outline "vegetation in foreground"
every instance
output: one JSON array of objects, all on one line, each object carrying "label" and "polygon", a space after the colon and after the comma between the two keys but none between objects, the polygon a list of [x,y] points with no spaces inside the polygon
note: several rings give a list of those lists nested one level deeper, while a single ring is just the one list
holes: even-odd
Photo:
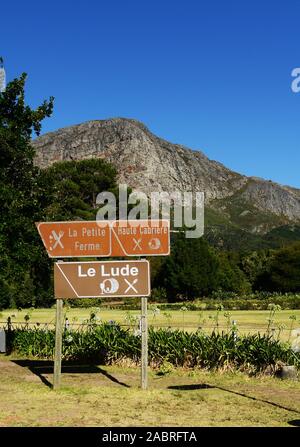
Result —
[{"label": "vegetation in foreground", "polygon": [[[268,370],[269,373],[275,373],[278,366],[282,364],[300,366],[300,354],[294,352],[290,345],[273,339],[272,336],[258,334],[245,336],[239,336],[233,331],[221,334],[213,332],[209,335],[199,331],[191,333],[178,330],[162,329],[155,330],[150,327],[148,353],[149,363],[155,366],[181,366],[193,368],[219,369],[224,368],[237,369],[255,373]],[[105,323],[101,325],[90,325],[87,329],[79,331],[65,330],[63,336],[62,359],[83,363],[88,362],[107,364],[113,364],[128,360],[135,364],[139,364],[141,353],[141,337],[139,332],[132,332],[128,329],[123,329],[115,323]],[[55,336],[55,330],[22,328],[13,330],[8,333],[8,344],[10,351],[26,357],[31,357],[51,360],[54,354]]]}]

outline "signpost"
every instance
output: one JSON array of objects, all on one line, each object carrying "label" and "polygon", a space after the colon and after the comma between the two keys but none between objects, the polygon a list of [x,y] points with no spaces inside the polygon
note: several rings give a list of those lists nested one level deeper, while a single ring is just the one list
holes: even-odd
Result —
[{"label": "signpost", "polygon": [[148,356],[148,335],[147,312],[147,298],[142,296],[141,301],[141,343],[142,341],[141,350],[141,389],[147,389],[147,378]]},{"label": "signpost", "polygon": [[107,261],[85,262],[59,262],[54,264],[54,291],[56,299],[82,298],[97,297],[110,297],[114,296],[123,297],[129,297],[150,296],[150,271],[149,262],[146,260],[130,261]]},{"label": "signpost", "polygon": [[56,300],[56,317],[55,330],[56,328],[55,335],[55,341],[54,364],[54,370],[53,389],[59,389],[61,382],[61,367],[62,347],[62,343],[63,321],[63,300]]},{"label": "signpost", "polygon": [[158,256],[169,255],[170,251],[170,235],[169,220],[127,220],[129,221],[120,220],[118,221],[113,221],[111,225],[112,232],[111,236],[112,245],[111,256]]},{"label": "signpost", "polygon": [[[98,297],[141,297],[141,335],[142,341],[141,364],[141,389],[147,389],[148,343],[147,312],[147,298],[150,294],[150,268],[148,260],[124,260],[122,261],[67,262],[59,261],[54,264],[54,290],[56,301],[56,323],[53,389],[59,389],[61,380],[61,366],[63,319],[63,299]],[[36,225],[45,247],[50,258],[119,257],[163,256],[170,254],[170,229],[168,219],[156,220],[83,221],[67,222],[43,222]]]},{"label": "signpost", "polygon": [[63,222],[44,222],[36,224],[38,230],[48,254],[50,258],[87,257],[120,257],[159,256],[168,255],[170,251],[170,232],[168,220],[121,220],[119,221],[85,221]]},{"label": "signpost", "polygon": [[111,231],[108,221],[75,221],[73,222],[48,222],[36,223],[37,228],[48,254],[50,258],[86,257],[109,257],[111,250]]}]

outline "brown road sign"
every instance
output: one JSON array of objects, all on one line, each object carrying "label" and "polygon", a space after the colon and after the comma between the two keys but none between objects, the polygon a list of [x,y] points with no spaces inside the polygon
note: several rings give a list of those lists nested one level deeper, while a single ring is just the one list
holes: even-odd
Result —
[{"label": "brown road sign", "polygon": [[55,298],[59,299],[101,297],[129,297],[150,296],[150,269],[148,260],[130,261],[123,261],[106,261],[84,262],[58,262],[54,264],[54,286]]},{"label": "brown road sign", "polygon": [[152,220],[120,220],[112,222],[112,232],[111,236],[112,240],[112,247],[111,256],[156,256],[169,255],[170,251],[170,227],[169,220],[164,219],[156,220]]},{"label": "brown road sign", "polygon": [[65,222],[46,222],[36,223],[37,228],[50,258],[82,257],[109,257],[111,250],[111,231],[108,221],[67,221]]},{"label": "brown road sign", "polygon": [[44,222],[36,224],[38,230],[50,258],[85,257],[110,257],[145,256],[157,256],[168,255],[170,252],[170,226],[169,221],[165,219],[157,220],[152,220],[129,220],[107,221],[86,221],[64,222]]}]

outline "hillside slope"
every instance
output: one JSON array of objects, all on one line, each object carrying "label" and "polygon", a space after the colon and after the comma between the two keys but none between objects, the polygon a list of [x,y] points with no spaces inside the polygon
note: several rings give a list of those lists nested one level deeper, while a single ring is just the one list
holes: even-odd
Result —
[{"label": "hillside slope", "polygon": [[[255,177],[248,177],[232,171],[217,161],[210,160],[202,151],[195,151],[181,145],[173,144],[154,135],[141,123],[133,119],[116,118],[87,122],[58,130],[41,136],[32,142],[36,150],[36,164],[42,168],[49,166],[58,160],[80,160],[90,158],[103,158],[116,166],[119,176],[119,181],[147,193],[151,191],[205,191],[206,206],[214,211],[213,215],[228,225],[236,226],[251,233],[264,234],[277,227],[300,223],[300,190]],[[211,220],[210,225],[218,223]]]}]

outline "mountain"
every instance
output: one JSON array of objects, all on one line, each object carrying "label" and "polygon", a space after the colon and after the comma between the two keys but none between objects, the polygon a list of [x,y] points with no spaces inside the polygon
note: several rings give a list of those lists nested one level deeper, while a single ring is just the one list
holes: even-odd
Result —
[{"label": "mountain", "polygon": [[120,182],[147,193],[151,191],[201,191],[205,192],[206,212],[206,224],[216,235],[227,231],[245,233],[246,237],[251,233],[255,240],[262,236],[267,244],[273,244],[275,236],[268,238],[269,231],[282,228],[284,234],[288,234],[288,240],[293,239],[293,234],[299,235],[298,224],[300,225],[300,190],[256,177],[248,177],[232,171],[217,161],[211,160],[202,152],[193,150],[181,145],[171,143],[154,135],[141,122],[131,119],[115,118],[113,119],[91,121],[57,130],[39,137],[32,142],[36,152],[35,164],[44,169],[57,161],[66,160],[80,160],[90,158],[103,158],[117,167]]}]

